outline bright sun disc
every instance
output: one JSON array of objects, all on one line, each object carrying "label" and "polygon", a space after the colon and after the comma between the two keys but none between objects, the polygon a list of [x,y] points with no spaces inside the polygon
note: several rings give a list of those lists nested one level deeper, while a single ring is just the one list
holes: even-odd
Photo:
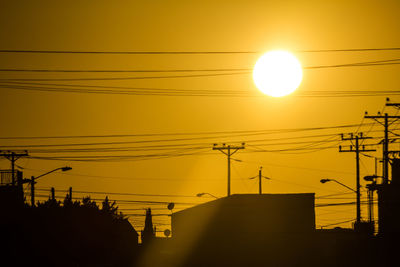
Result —
[{"label": "bright sun disc", "polygon": [[300,84],[302,79],[302,68],[300,63],[295,56],[288,52],[284,51],[270,51],[259,58],[255,65],[253,72],[253,79],[257,88],[265,94],[275,97],[279,97],[287,95],[295,91]]}]

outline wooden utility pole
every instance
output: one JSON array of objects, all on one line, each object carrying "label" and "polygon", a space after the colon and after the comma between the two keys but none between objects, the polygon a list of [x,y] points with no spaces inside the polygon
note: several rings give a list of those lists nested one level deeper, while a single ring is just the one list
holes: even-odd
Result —
[{"label": "wooden utility pole", "polygon": [[230,164],[231,156],[237,152],[238,150],[246,148],[245,147],[245,143],[242,143],[241,146],[234,146],[223,144],[221,145],[223,146],[217,146],[219,145],[215,144],[214,143],[213,150],[218,150],[222,152],[223,154],[227,155],[228,162],[227,179],[227,196],[230,196],[231,194],[231,188],[230,190],[231,184],[231,177]]},{"label": "wooden utility pole", "polygon": [[0,156],[7,158],[11,162],[12,180],[12,184],[13,186],[16,185],[15,168],[15,163],[19,158],[28,156],[28,155],[27,151],[0,151]]},{"label": "wooden utility pole", "polygon": [[36,184],[34,177],[35,176],[31,176],[30,182],[31,190],[31,206],[34,207],[35,205],[35,182]]},{"label": "wooden utility pole", "polygon": [[259,172],[259,178],[258,176],[259,180],[259,193],[261,196],[262,192],[262,167],[260,167]]},{"label": "wooden utility pole", "polygon": [[[383,174],[382,176],[383,178],[383,184],[388,184],[389,178],[389,126],[399,119],[400,117],[400,116],[390,116],[386,113],[383,115],[379,114],[374,116],[367,115],[367,112],[364,118],[366,118],[373,119],[379,123],[380,124],[384,126],[383,150],[382,155],[383,153],[383,166],[382,170]],[[386,103],[386,106],[400,106],[400,104],[394,103]],[[390,122],[389,123],[389,119],[395,119]],[[384,119],[382,123],[380,119]]]},{"label": "wooden utility pole", "polygon": [[372,138],[370,137],[365,137],[360,133],[355,135],[355,136],[351,133],[349,138],[345,138],[342,133],[341,137],[343,141],[346,140],[352,141],[355,140],[355,148],[353,151],[353,145],[350,145],[350,149],[346,150],[342,149],[342,146],[339,146],[339,152],[355,152],[356,154],[356,193],[357,197],[356,222],[359,223],[361,222],[361,216],[360,195],[360,175],[359,156],[360,152],[368,152],[377,151],[374,149],[365,149],[364,145],[360,148],[359,140],[368,139]]},{"label": "wooden utility pole", "polygon": [[259,171],[258,176],[255,176],[248,179],[253,179],[258,178],[259,186],[259,193],[261,196],[262,192],[262,178],[266,179],[270,179],[271,178],[262,175],[262,167],[260,167]]},{"label": "wooden utility pole", "polygon": [[55,201],[55,188],[53,187],[51,187],[51,200]]}]

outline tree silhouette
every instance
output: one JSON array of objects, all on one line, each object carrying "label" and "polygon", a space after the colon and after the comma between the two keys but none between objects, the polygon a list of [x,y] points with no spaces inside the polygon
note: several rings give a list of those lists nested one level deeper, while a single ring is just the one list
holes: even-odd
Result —
[{"label": "tree silhouette", "polygon": [[[125,217],[118,210],[116,202],[112,202],[106,197],[100,209],[96,202],[88,196],[79,201],[75,201],[67,194],[62,202],[50,198],[34,207],[26,205],[15,213],[14,218],[3,219],[0,223],[0,227],[12,229],[13,233],[6,235],[8,244],[24,244],[24,257],[10,257],[19,253],[19,246],[10,247],[9,259],[15,262],[7,266],[20,266],[24,265],[39,266],[130,266],[133,262],[138,249],[138,235]],[[8,258],[3,258],[3,263]]]}]

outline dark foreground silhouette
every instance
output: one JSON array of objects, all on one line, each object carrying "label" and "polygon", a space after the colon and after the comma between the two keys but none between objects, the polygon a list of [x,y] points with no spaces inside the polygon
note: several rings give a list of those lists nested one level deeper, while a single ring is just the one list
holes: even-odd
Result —
[{"label": "dark foreground silhouette", "polygon": [[378,192],[378,205],[380,221],[378,235],[373,234],[373,229],[359,225],[353,229],[335,229],[325,230],[315,229],[315,204],[314,194],[242,194],[221,198],[176,212],[171,215],[172,238],[160,238],[155,235],[156,229],[153,227],[150,208],[146,212],[145,228],[142,233],[142,244],[138,244],[138,234],[128,221],[107,198],[102,202],[100,207],[88,197],[80,201],[72,201],[68,194],[63,203],[52,199],[32,207],[26,204],[18,192],[22,192],[21,188],[7,185],[0,186],[0,266],[87,266],[183,267],[260,266],[298,267],[397,266],[398,241],[400,237],[400,193],[400,160],[393,162],[393,177],[390,184],[381,185],[373,184]]},{"label": "dark foreground silhouette", "polygon": [[51,199],[34,207],[24,205],[19,207],[2,205],[1,220],[1,253],[0,266],[131,266],[138,252],[138,234],[128,221],[119,213],[115,203],[110,203],[107,197],[100,207],[88,197],[80,201],[73,202],[67,195],[63,203]]}]

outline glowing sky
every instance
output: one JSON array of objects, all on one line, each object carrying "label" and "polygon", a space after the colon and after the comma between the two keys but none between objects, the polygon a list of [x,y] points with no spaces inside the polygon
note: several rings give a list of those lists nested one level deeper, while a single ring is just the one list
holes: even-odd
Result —
[{"label": "glowing sky", "polygon": [[[0,49],[107,51],[257,51],[249,54],[163,55],[21,54],[0,53],[0,69],[91,69],[104,70],[135,69],[251,69],[261,54],[272,49],[291,50],[301,62],[303,67],[341,64],[399,58],[400,52],[303,53],[302,50],[399,47],[400,5],[398,1],[347,1],[112,1],[27,1],[2,1],[0,5]],[[65,84],[204,90],[245,91],[249,96],[239,97],[110,95],[29,91],[0,88],[0,137],[39,136],[137,134],[270,130],[360,124],[365,110],[374,113],[382,109],[386,97],[305,97],[300,95],[311,91],[364,90],[397,90],[400,82],[397,65],[382,66],[317,69],[304,69],[302,83],[294,94],[280,99],[263,96],[254,85],[251,74],[162,79],[140,79],[109,81],[57,81]],[[25,168],[25,176],[37,175],[60,166],[68,165],[74,168],[68,175],[55,173],[40,180],[37,186],[92,191],[195,195],[200,192],[209,192],[218,196],[226,195],[226,157],[217,151],[212,151],[212,143],[248,141],[248,148],[233,156],[241,161],[232,161],[232,193],[257,193],[257,181],[247,179],[257,174],[259,166],[263,166],[264,174],[277,180],[265,181],[263,188],[265,193],[312,192],[322,195],[346,191],[334,184],[319,184],[320,178],[336,178],[354,188],[355,159],[353,153],[339,153],[337,147],[310,153],[251,153],[252,140],[356,131],[352,129],[292,133],[288,135],[220,137],[197,141],[209,144],[210,149],[203,155],[199,155],[137,161],[97,162],[53,161],[33,159],[20,159],[17,164]],[[76,73],[0,72],[0,79],[21,78],[56,78],[131,77],[145,75],[134,73]],[[155,137],[132,137],[128,138],[100,139],[1,141],[2,146],[22,144],[50,144],[148,140]],[[355,206],[346,206],[334,210],[327,208],[317,211],[317,226],[352,218],[355,214]],[[374,172],[374,159],[362,157],[362,176]],[[0,168],[8,168],[10,163],[2,158]],[[178,201],[198,202],[204,199],[180,199]],[[170,73],[153,73],[148,76],[175,75]],[[164,136],[157,139],[180,138],[176,136]],[[277,146],[263,146],[262,149],[275,149]],[[301,142],[300,138],[281,142]],[[171,198],[163,198],[162,201],[177,201]],[[373,136],[382,136],[382,132],[375,132]],[[379,125],[372,130],[382,130]],[[162,142],[153,145],[167,144]]]}]

